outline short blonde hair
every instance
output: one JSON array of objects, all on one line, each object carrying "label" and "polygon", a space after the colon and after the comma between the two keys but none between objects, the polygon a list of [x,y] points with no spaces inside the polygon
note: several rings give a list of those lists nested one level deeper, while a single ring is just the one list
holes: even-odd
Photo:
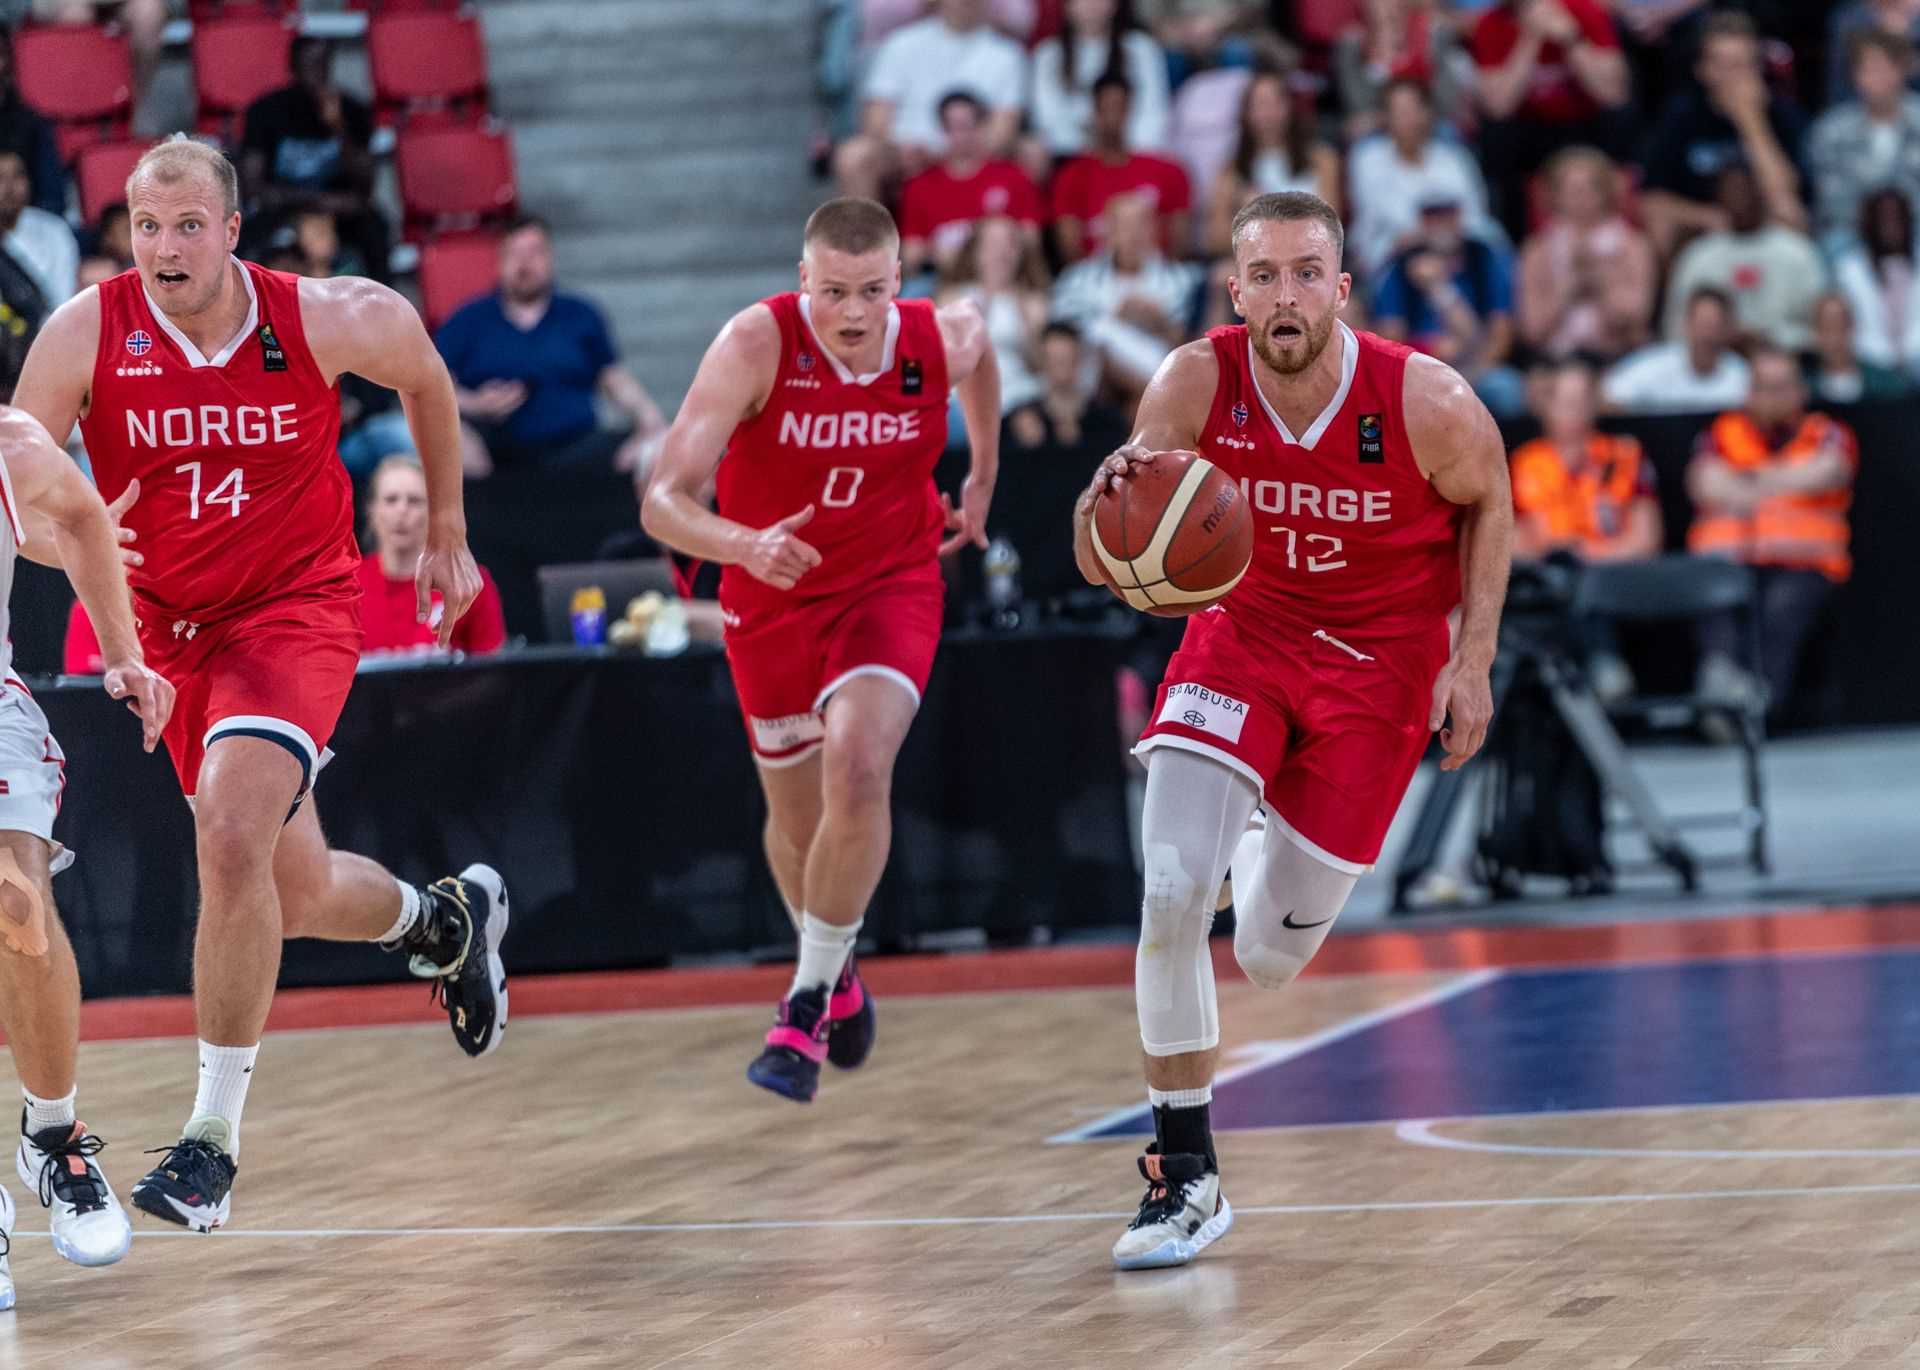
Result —
[{"label": "short blonde hair", "polygon": [[125,193],[130,204],[135,183],[145,174],[159,184],[173,184],[197,174],[209,176],[221,192],[224,208],[223,217],[229,217],[239,210],[239,193],[237,173],[233,163],[218,149],[208,144],[196,141],[183,132],[177,132],[147,150],[135,165],[126,182]]}]

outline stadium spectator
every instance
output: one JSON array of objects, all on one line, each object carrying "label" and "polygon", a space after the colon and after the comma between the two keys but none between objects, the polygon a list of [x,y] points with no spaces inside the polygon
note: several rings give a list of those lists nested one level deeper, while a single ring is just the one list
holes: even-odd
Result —
[{"label": "stadium spectator", "polygon": [[68,188],[66,169],[56,143],[52,124],[25,104],[20,96],[15,75],[13,42],[10,31],[0,27],[0,148],[17,152],[26,162],[34,192],[33,207],[54,214],[65,214]]},{"label": "stadium spectator", "polygon": [[[1827,55],[1828,59],[1826,103],[1835,106],[1860,93],[1855,83],[1856,69],[1852,59],[1854,41],[1863,33],[1876,31],[1907,40],[1911,44],[1920,43],[1920,5],[1911,0],[1846,0],[1833,8],[1828,29]],[[1915,73],[1909,71],[1907,79],[1911,81]]]},{"label": "stadium spectator", "polygon": [[1311,104],[1296,103],[1286,75],[1264,70],[1250,80],[1242,96],[1236,144],[1231,159],[1222,167],[1209,195],[1205,240],[1206,251],[1214,257],[1231,256],[1231,226],[1235,215],[1252,198],[1268,192],[1305,191],[1315,193],[1339,210],[1342,203],[1340,157],[1334,149],[1318,138]]},{"label": "stadium spectator", "polygon": [[1135,400],[1170,351],[1185,341],[1199,275],[1193,266],[1168,258],[1157,245],[1156,207],[1143,195],[1116,196],[1105,208],[1107,249],[1068,268],[1056,283],[1053,300],[1055,316],[1076,325],[1100,359],[1109,382]]},{"label": "stadium spectator", "polygon": [[1856,440],[1847,425],[1822,414],[1811,414],[1798,360],[1784,349],[1768,346],[1754,352],[1752,395],[1746,409],[1721,415],[1701,438],[1686,476],[1695,511],[1687,546],[1696,554],[1729,558],[1754,567],[1758,583],[1759,644],[1757,660],[1750,626],[1731,613],[1702,621],[1699,693],[1716,698],[1746,693],[1755,675],[1764,686],[1769,710],[1777,710],[1789,693],[1803,648],[1837,585],[1851,575],[1848,512],[1857,464]]},{"label": "stadium spectator", "polygon": [[1509,365],[1513,344],[1512,263],[1505,249],[1468,235],[1457,197],[1428,198],[1421,206],[1417,241],[1384,273],[1371,300],[1374,331],[1448,363],[1470,382],[1496,416],[1514,414],[1525,409],[1525,379]]},{"label": "stadium spectator", "polygon": [[242,183],[261,232],[267,236],[302,212],[316,211],[334,215],[339,236],[356,251],[368,275],[385,279],[391,232],[373,202],[372,116],[368,105],[340,88],[332,78],[334,45],[326,40],[303,35],[294,38],[290,51],[292,83],[258,98],[246,111],[240,161]]},{"label": "stadium spectator", "polygon": [[1632,136],[1629,70],[1611,19],[1599,0],[1502,0],[1475,23],[1469,45],[1478,73],[1477,95],[1486,122],[1481,139],[1482,156],[1509,232],[1518,237],[1525,225],[1527,179],[1557,150],[1575,144],[1598,146],[1612,153],[1625,153]]},{"label": "stadium spectator", "polygon": [[987,127],[988,155],[1006,156],[1012,153],[1026,98],[1028,56],[1020,45],[990,27],[986,0],[936,0],[931,16],[891,32],[876,52],[864,82],[860,132],[842,143],[832,157],[835,174],[843,193],[879,199],[887,182],[923,171],[944,148],[945,138],[939,119],[941,99],[954,90],[968,90],[990,110]]},{"label": "stadium spectator", "polygon": [[1618,166],[1596,149],[1576,148],[1559,153],[1548,170],[1552,210],[1546,223],[1522,246],[1516,318],[1521,339],[1532,350],[1558,360],[1577,354],[1611,362],[1648,340],[1656,303],[1657,267],[1649,240],[1619,212],[1623,176]]},{"label": "stadium spectator", "polygon": [[976,221],[999,216],[1019,223],[1022,232],[1037,243],[1042,213],[1040,192],[1017,163],[992,157],[987,143],[988,109],[971,93],[958,90],[941,100],[938,112],[947,141],[943,159],[907,182],[901,204],[902,262],[904,274],[914,275],[930,265],[941,271],[947,270],[968,238]]},{"label": "stadium spectator", "polygon": [[1920,374],[1920,290],[1916,290],[1914,220],[1911,202],[1900,191],[1888,189],[1871,193],[1861,205],[1858,244],[1842,252],[1835,263],[1836,286],[1849,300],[1855,320],[1855,347],[1862,360],[1914,374]]},{"label": "stadium spectator", "polygon": [[1920,98],[1905,84],[1914,62],[1914,47],[1906,38],[1871,27],[1854,36],[1851,68],[1858,97],[1825,112],[1814,124],[1809,139],[1809,160],[1815,186],[1815,223],[1823,245],[1831,254],[1844,250],[1854,240],[1862,200],[1875,189],[1890,185],[1912,200],[1920,196]]},{"label": "stadium spectator", "polygon": [[1647,226],[1661,257],[1669,259],[1687,235],[1726,228],[1724,213],[1712,199],[1720,172],[1743,161],[1758,179],[1767,218],[1803,231],[1809,223],[1801,197],[1801,177],[1796,161],[1803,149],[1805,121],[1797,107],[1769,91],[1762,69],[1760,41],[1752,20],[1740,12],[1716,12],[1705,22],[1694,82],[1671,97],[1647,139],[1642,156],[1646,188],[1641,198]]},{"label": "stadium spectator", "polygon": [[1855,322],[1852,308],[1845,294],[1834,292],[1822,296],[1814,308],[1814,349],[1807,363],[1807,382],[1815,398],[1823,404],[1836,405],[1894,400],[1911,392],[1911,379],[1903,372],[1860,359],[1855,347]]},{"label": "stadium spectator", "polygon": [[1086,353],[1080,330],[1061,320],[1046,324],[1039,343],[1039,392],[1008,415],[1006,430],[1015,447],[1030,452],[1044,451],[1064,457],[1071,455],[1098,459],[1125,443],[1130,432],[1126,414],[1098,400],[1095,387],[1087,383]]},{"label": "stadium spectator", "polygon": [[[358,572],[362,594],[359,610],[364,632],[362,655],[398,653],[425,654],[435,651],[442,602],[438,591],[432,595],[433,609],[426,623],[418,618],[415,572],[427,539],[427,494],[424,474],[416,457],[395,455],[382,462],[370,480],[367,504],[367,546]],[[472,655],[499,651],[506,637],[499,593],[488,570],[480,566],[481,590],[470,609],[454,626],[450,649]]]},{"label": "stadium spectator", "polygon": [[1138,0],[1138,13],[1166,52],[1174,87],[1192,73],[1213,65],[1251,65],[1254,48],[1240,35],[1260,24],[1259,7],[1251,0]]},{"label": "stadium spectator", "polygon": [[1608,0],[1633,75],[1637,101],[1642,109],[1660,109],[1671,90],[1687,80],[1686,65],[1699,46],[1699,30],[1710,0]]},{"label": "stadium spectator", "polygon": [[1465,147],[1454,141],[1436,136],[1432,100],[1425,86],[1411,79],[1398,78],[1390,82],[1383,96],[1385,132],[1363,141],[1351,153],[1347,177],[1350,191],[1348,254],[1356,271],[1368,277],[1378,273],[1414,240],[1420,204],[1451,195],[1466,207],[1468,228],[1476,237],[1488,237],[1493,224],[1488,215],[1486,190],[1477,161]]},{"label": "stadium spectator", "polygon": [[1417,0],[1363,0],[1357,21],[1342,32],[1335,45],[1333,57],[1335,85],[1342,113],[1344,135],[1349,145],[1382,129],[1385,90],[1396,79],[1414,80],[1431,91],[1438,119],[1455,124],[1465,112],[1464,102],[1473,85],[1472,61],[1461,48],[1455,31],[1432,6]]},{"label": "stadium spectator", "polygon": [[1170,107],[1166,57],[1156,41],[1135,24],[1130,0],[1066,0],[1063,31],[1041,43],[1033,54],[1032,123],[1049,154],[1062,158],[1087,151],[1094,135],[1096,83],[1103,76],[1122,76],[1132,96],[1124,130],[1124,145],[1147,150],[1166,149]]},{"label": "stadium spectator", "polygon": [[64,218],[34,207],[27,163],[17,151],[0,148],[0,245],[33,279],[49,312],[73,296],[77,288],[78,242]]},{"label": "stadium spectator", "polygon": [[1135,150],[1129,141],[1131,89],[1127,78],[1109,73],[1095,82],[1092,135],[1089,154],[1069,160],[1057,173],[1051,194],[1055,238],[1062,260],[1071,262],[1104,247],[1103,227],[1105,206],[1119,194],[1145,197],[1156,209],[1161,247],[1177,253],[1185,252],[1191,240],[1191,191],[1186,171],[1176,160]]},{"label": "stadium spectator", "polygon": [[107,20],[115,21],[126,34],[132,57],[136,99],[143,99],[149,87],[163,47],[163,31],[169,17],[167,0],[31,0],[31,16],[36,23],[91,25]]},{"label": "stadium spectator", "polygon": [[[1048,314],[1050,282],[1039,246],[1017,225],[1004,217],[978,221],[958,255],[940,297],[942,304],[958,299],[972,299],[980,305],[999,369],[1003,414],[1038,397],[1042,387],[1033,367],[1040,335]],[[956,404],[953,419],[960,421]]]},{"label": "stadium spectator", "polygon": [[[1544,434],[1515,450],[1510,464],[1515,513],[1514,552],[1516,557],[1539,559],[1554,553],[1569,553],[1588,563],[1642,559],[1658,554],[1664,540],[1653,465],[1632,436],[1604,434],[1596,429],[1597,378],[1592,368],[1580,360],[1554,366],[1537,410]],[[1633,692],[1634,678],[1619,653],[1612,623],[1584,614],[1573,623],[1591,680],[1602,700],[1620,699]]]},{"label": "stadium spectator", "polygon": [[[500,467],[585,472],[639,469],[646,446],[665,430],[666,420],[639,381],[619,363],[617,350],[603,315],[589,300],[556,292],[550,231],[544,220],[528,215],[511,226],[501,240],[499,287],[461,307],[440,329],[436,341],[454,379],[463,421],[463,456],[469,476],[483,476]],[[595,413],[595,393],[603,394],[622,414],[627,426],[603,429]]]},{"label": "stadium spectator", "polygon": [[[83,276],[90,270],[110,276],[133,267],[130,217],[125,204],[112,204],[102,210],[98,220],[86,237],[81,266]],[[81,288],[93,282],[83,280]]]},{"label": "stadium spectator", "polygon": [[1745,165],[1731,165],[1718,176],[1717,203],[1728,227],[1696,238],[1677,257],[1670,280],[1664,332],[1670,339],[1681,336],[1685,303],[1700,286],[1717,286],[1736,302],[1737,333],[1747,340],[1767,341],[1798,351],[1811,343],[1813,304],[1826,287],[1826,265],[1807,234],[1767,218],[1755,177]]},{"label": "stadium spectator", "polygon": [[1746,403],[1750,381],[1748,365],[1732,348],[1734,309],[1731,297],[1716,287],[1700,287],[1688,298],[1684,319],[1684,339],[1650,344],[1630,354],[1608,371],[1601,386],[1606,407],[1620,411],[1650,413],[1705,412]]}]

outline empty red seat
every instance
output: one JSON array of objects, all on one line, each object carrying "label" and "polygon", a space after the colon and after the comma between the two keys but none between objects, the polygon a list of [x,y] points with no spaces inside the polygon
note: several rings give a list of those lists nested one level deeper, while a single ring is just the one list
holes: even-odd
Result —
[{"label": "empty red seat", "polygon": [[104,208],[125,201],[125,183],[139,159],[152,144],[145,141],[125,141],[96,144],[82,149],[75,164],[75,177],[78,187],[82,218],[89,225],[95,224]]},{"label": "empty red seat", "polygon": [[518,201],[510,137],[502,130],[493,126],[404,129],[398,135],[395,154],[400,194],[410,226],[444,229],[468,228],[511,215]]},{"label": "empty red seat", "polygon": [[418,273],[423,315],[428,329],[436,329],[456,310],[470,300],[493,289],[498,281],[499,236],[472,232],[433,239],[422,245]]},{"label": "empty red seat", "polygon": [[416,111],[461,114],[470,121],[483,115],[486,109],[487,67],[484,39],[479,22],[471,12],[382,12],[375,14],[368,25],[367,47],[377,118],[383,123],[394,123]]},{"label": "empty red seat", "polygon": [[196,26],[210,20],[227,17],[279,17],[298,6],[291,0],[189,0],[188,16]]},{"label": "empty red seat", "polygon": [[289,57],[293,31],[283,20],[264,14],[215,18],[195,24],[192,41],[192,59],[199,110],[197,126],[201,132],[219,139],[230,147],[239,144],[245,111],[257,98],[287,85],[291,79]]},{"label": "empty red seat", "polygon": [[129,130],[133,95],[132,61],[127,38],[98,27],[57,25],[47,26],[27,25],[15,34],[14,67],[22,101],[55,124],[55,135],[62,157],[70,161],[81,147],[96,142],[125,138]]}]

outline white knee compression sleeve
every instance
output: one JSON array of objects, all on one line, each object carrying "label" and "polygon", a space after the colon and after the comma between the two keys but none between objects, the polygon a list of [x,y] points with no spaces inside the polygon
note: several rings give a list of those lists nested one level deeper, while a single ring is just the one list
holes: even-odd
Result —
[{"label": "white knee compression sleeve", "polygon": [[1236,958],[1249,979],[1264,988],[1280,988],[1292,981],[1316,953],[1355,886],[1358,877],[1329,867],[1269,824],[1250,886],[1242,892],[1239,861],[1235,863]]},{"label": "white knee compression sleeve", "polygon": [[1218,1043],[1219,1025],[1211,958],[1207,943],[1217,893],[1232,854],[1259,800],[1253,785],[1241,775],[1211,758],[1171,748],[1158,748],[1150,754],[1142,827],[1145,874],[1141,938],[1136,958],[1136,998],[1143,1045],[1149,1055],[1163,1056],[1210,1049]]}]

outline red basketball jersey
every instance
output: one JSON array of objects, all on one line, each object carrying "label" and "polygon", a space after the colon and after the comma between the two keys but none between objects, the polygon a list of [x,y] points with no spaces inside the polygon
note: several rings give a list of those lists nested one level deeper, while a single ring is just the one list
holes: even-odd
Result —
[{"label": "red basketball jersey", "polygon": [[1346,628],[1378,637],[1426,631],[1461,599],[1457,531],[1462,510],[1438,494],[1416,464],[1403,419],[1403,381],[1410,349],[1338,324],[1329,346],[1341,349],[1342,385],[1315,423],[1296,438],[1261,394],[1254,380],[1256,363],[1245,326],[1219,327],[1208,334],[1219,364],[1219,382],[1200,441],[1200,453],[1237,479],[1255,520],[1255,547],[1251,570],[1222,607],[1240,623],[1253,628]]},{"label": "red basketball jersey", "polygon": [[144,618],[205,624],[279,597],[334,584],[353,596],[358,563],[350,480],[337,454],[340,411],[337,390],[322,376],[309,351],[301,319],[297,277],[241,263],[251,304],[244,327],[222,351],[208,358],[150,300],[136,271],[127,272],[100,284],[101,326],[88,410],[81,426],[100,491],[110,501],[137,477],[142,491],[122,522],[136,532],[145,561],[128,576]]},{"label": "red basketball jersey", "polygon": [[717,473],[718,511],[727,518],[760,529],[812,505],[816,513],[796,534],[822,554],[822,562],[786,593],[758,581],[738,565],[724,568],[719,595],[727,611],[742,618],[779,610],[780,605],[847,593],[874,579],[913,566],[933,567],[945,523],[932,475],[946,442],[949,385],[944,344],[931,301],[898,299],[890,309],[879,371],[857,378],[823,346],[811,327],[804,297],[789,292],[764,300],[780,326],[782,345],[776,380],[762,412],[736,427]]}]

